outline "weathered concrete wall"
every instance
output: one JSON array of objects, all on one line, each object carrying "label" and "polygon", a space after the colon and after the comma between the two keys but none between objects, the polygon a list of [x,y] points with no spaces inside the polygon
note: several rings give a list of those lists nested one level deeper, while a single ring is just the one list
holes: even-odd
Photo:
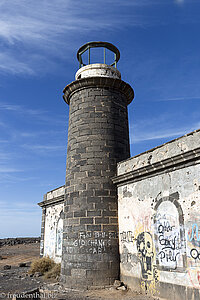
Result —
[{"label": "weathered concrete wall", "polygon": [[200,130],[188,135],[128,160],[118,164],[118,177],[113,179],[118,185],[118,204],[120,247],[120,264],[121,280],[134,289],[161,296],[171,300],[185,299],[200,299],[200,234],[199,230],[200,222],[200,154],[199,142],[200,138]]},{"label": "weathered concrete wall", "polygon": [[40,252],[41,256],[48,256],[54,259],[57,263],[61,262],[62,251],[63,231],[63,224],[64,212],[63,214],[64,206],[64,186],[56,189],[45,194],[43,202],[39,203],[42,208],[43,212],[42,219],[42,231],[41,237]]},{"label": "weathered concrete wall", "polygon": [[62,246],[62,240],[63,224],[63,220],[61,216],[61,212],[62,213],[64,208],[64,204],[62,203],[63,204],[59,204],[51,206],[46,209],[45,232],[44,239],[44,256],[48,256],[52,258],[57,262],[61,262]]}]

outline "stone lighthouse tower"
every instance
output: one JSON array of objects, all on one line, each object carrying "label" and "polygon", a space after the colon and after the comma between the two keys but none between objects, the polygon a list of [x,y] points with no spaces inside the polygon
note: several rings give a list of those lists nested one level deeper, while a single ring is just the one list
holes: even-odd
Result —
[{"label": "stone lighthouse tower", "polygon": [[[119,50],[112,44],[105,42],[89,42],[81,47],[78,51],[77,56],[81,67],[76,74],[75,80],[64,88],[64,100],[69,106],[69,117],[67,159],[64,214],[63,245],[61,272],[61,279],[67,287],[80,288],[87,288],[91,286],[99,286],[112,284],[114,280],[119,278],[118,226],[117,197],[116,189],[111,178],[116,175],[117,163],[130,157],[129,134],[128,123],[127,106],[132,100],[134,96],[133,90],[128,84],[121,80],[121,74],[116,68],[120,55]],[[90,56],[91,48],[102,47],[104,52],[104,63],[90,64]],[[110,51],[114,53],[114,62],[110,65],[106,64],[105,52]],[[88,64],[84,65],[82,55],[88,51]]]}]

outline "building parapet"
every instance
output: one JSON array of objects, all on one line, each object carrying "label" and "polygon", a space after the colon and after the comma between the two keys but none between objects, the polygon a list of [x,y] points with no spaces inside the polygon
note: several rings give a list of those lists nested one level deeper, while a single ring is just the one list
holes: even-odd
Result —
[{"label": "building parapet", "polygon": [[64,195],[65,191],[65,187],[64,185],[62,186],[57,188],[46,193],[43,198],[43,201],[38,203],[39,206],[42,207],[47,207],[45,206],[56,204],[60,202],[64,202]]},{"label": "building parapet", "polygon": [[[184,161],[189,159],[193,152],[194,151],[198,151],[199,146],[200,142],[200,128],[190,133],[159,146],[124,161],[118,163],[117,177],[121,176],[124,174],[128,174],[132,172],[136,172],[137,174],[142,172],[142,175],[146,173],[153,169],[160,169],[161,164],[163,168],[171,166]],[[116,183],[116,176],[114,180]]]},{"label": "building parapet", "polygon": [[121,175],[116,176],[112,178],[113,183],[117,184],[118,185],[125,183],[123,182],[131,181],[135,181],[142,180],[147,177],[150,177],[158,175],[158,173],[169,171],[173,171],[173,170],[182,168],[188,166],[200,163],[200,147],[193,150],[175,156],[158,162],[153,164],[151,164],[123,174]]}]

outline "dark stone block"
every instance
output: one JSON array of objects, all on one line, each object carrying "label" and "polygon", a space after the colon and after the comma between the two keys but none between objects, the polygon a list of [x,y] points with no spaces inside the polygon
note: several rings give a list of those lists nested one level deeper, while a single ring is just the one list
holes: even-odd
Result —
[{"label": "dark stone block", "polygon": [[69,198],[65,201],[66,205],[72,205],[73,203],[73,199],[68,197]]},{"label": "dark stone block", "polygon": [[84,210],[85,211],[80,211],[74,212],[74,217],[86,217],[86,211]]},{"label": "dark stone block", "polygon": [[74,225],[73,228],[73,230],[77,232],[84,231],[86,230],[86,225]]},{"label": "dark stone block", "polygon": [[117,211],[111,211],[105,210],[107,211],[103,211],[103,217],[108,216],[113,216],[113,217],[117,216]]},{"label": "dark stone block", "polygon": [[87,230],[90,231],[101,231],[101,225],[87,225]]},{"label": "dark stone block", "polygon": [[109,191],[107,190],[96,190],[95,193],[96,196],[108,196],[109,195]]},{"label": "dark stone block", "polygon": [[111,218],[110,221],[111,224],[118,224],[118,218],[117,217],[115,218]]},{"label": "dark stone block", "polygon": [[[82,197],[90,197],[94,195],[94,191],[90,190],[88,190],[80,192],[80,194]],[[87,198],[87,199],[88,199],[89,198]]]},{"label": "dark stone block", "polygon": [[103,231],[118,231],[118,226],[116,225],[103,225]]},{"label": "dark stone block", "polygon": [[85,159],[83,160],[82,160],[78,162],[77,161],[77,165],[83,166],[87,165],[87,160]]},{"label": "dark stone block", "polygon": [[[97,170],[93,171],[89,171],[88,173],[88,176],[91,177],[101,176],[101,170],[97,171]],[[94,156],[96,156],[95,154]],[[98,152],[98,154],[99,154],[99,153]]]},{"label": "dark stone block", "polygon": [[109,203],[109,209],[112,210],[116,210],[117,212],[118,204],[115,202],[111,203]]},{"label": "dark stone block", "polygon": [[71,276],[71,269],[67,268],[66,267],[63,271],[63,273],[67,276]]},{"label": "dark stone block", "polygon": [[68,218],[72,218],[73,216],[73,212],[65,212],[65,217]]},{"label": "dark stone block", "polygon": [[109,218],[100,218],[96,217],[95,220],[95,224],[109,224]]},{"label": "dark stone block", "polygon": [[88,197],[87,200],[88,203],[100,203],[101,202],[101,198],[99,197],[94,197],[96,196],[92,197]]},{"label": "dark stone block", "polygon": [[80,224],[93,224],[93,218],[81,218],[80,220]]},{"label": "dark stone block", "polygon": [[80,184],[75,184],[74,189],[75,191],[79,191],[79,193],[84,190],[86,190],[86,184],[84,183],[78,183]]},{"label": "dark stone block", "polygon": [[87,211],[87,215],[88,217],[93,216],[91,217],[100,216],[102,215],[101,210],[96,210],[98,211],[94,210],[96,211]]},{"label": "dark stone block", "polygon": [[107,198],[107,202],[104,200],[103,204],[102,202],[98,203],[95,204],[95,209],[100,210],[98,209],[107,210],[109,209],[109,201],[108,203],[109,198]]}]

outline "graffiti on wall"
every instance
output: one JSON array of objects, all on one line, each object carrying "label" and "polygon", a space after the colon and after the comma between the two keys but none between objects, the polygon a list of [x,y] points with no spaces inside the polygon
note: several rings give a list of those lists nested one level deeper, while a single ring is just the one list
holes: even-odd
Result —
[{"label": "graffiti on wall", "polygon": [[197,223],[194,223],[188,226],[187,238],[188,244],[188,250],[189,254],[188,257],[192,259],[192,265],[200,263],[200,240],[199,227]]},{"label": "graffiti on wall", "polygon": [[164,201],[158,206],[155,221],[155,235],[156,247],[157,263],[161,266],[165,267],[168,269],[177,269],[177,267],[184,267],[183,255],[185,252],[185,242],[184,237],[182,233],[182,225],[179,224],[179,214],[176,206],[170,201]]},{"label": "graffiti on wall", "polygon": [[59,204],[51,207],[48,207],[46,211],[45,225],[44,244],[44,256],[48,256],[52,258],[57,262],[61,261],[62,248],[63,222],[61,215],[62,217],[63,208],[63,204]]},{"label": "graffiti on wall", "polygon": [[120,239],[121,243],[131,243],[135,240],[134,233],[131,231],[124,231],[120,233]]},{"label": "graffiti on wall", "polygon": [[42,256],[43,255],[44,247],[44,241],[42,239],[40,242],[40,255]]},{"label": "graffiti on wall", "polygon": [[198,268],[193,268],[191,267],[187,269],[187,274],[189,278],[190,282],[194,288],[199,289],[200,289],[200,272]]},{"label": "graffiti on wall", "polygon": [[194,242],[194,245],[200,246],[200,239],[199,228],[197,223],[196,223],[192,224],[192,225],[188,232],[188,241],[192,242],[193,244]]},{"label": "graffiti on wall", "polygon": [[192,258],[195,260],[200,260],[200,250],[195,248],[192,248],[190,252],[191,259]]},{"label": "graffiti on wall", "polygon": [[[157,284],[159,280],[159,272],[156,267],[155,262],[156,257],[155,252],[155,248],[152,233],[153,229],[151,215],[151,211],[147,209],[138,214],[134,214],[133,211],[127,210],[124,216],[124,225],[126,224],[128,226],[123,226],[124,230],[121,231],[119,235],[120,241],[120,258],[121,262],[128,271],[134,274],[136,269],[137,271],[139,265],[140,266],[139,270],[141,275],[141,288],[145,293],[149,293],[153,295],[157,295]],[[127,227],[129,230],[126,230]]]},{"label": "graffiti on wall", "polygon": [[60,218],[58,221],[57,226],[56,241],[56,255],[61,256],[62,254],[62,250],[63,234],[63,219]]},{"label": "graffiti on wall", "polygon": [[79,253],[80,254],[101,254],[109,252],[113,244],[116,244],[118,236],[118,233],[114,232],[94,232],[90,231],[92,232],[79,232],[79,234],[78,239],[72,239],[66,240],[65,245],[66,243],[66,253],[71,254]]},{"label": "graffiti on wall", "polygon": [[199,270],[200,264],[200,226],[198,222],[199,222],[199,215],[197,214],[193,214],[195,215],[191,215],[191,220],[188,221],[187,226],[186,238],[187,242],[187,262],[188,266],[187,270],[187,274],[189,278],[190,282],[194,288],[199,289],[200,289],[200,268]]},{"label": "graffiti on wall", "polygon": [[153,259],[154,255],[153,246],[153,242],[151,234],[148,232],[143,232],[139,234],[137,238],[137,245],[138,255],[140,259],[141,265],[142,274],[142,278],[146,280],[152,280],[153,278]]},{"label": "graffiti on wall", "polygon": [[152,294],[156,294],[156,283],[158,282],[159,278],[159,274],[157,269],[154,265],[155,261],[155,251],[152,237],[151,233],[147,232],[141,232],[137,237],[136,243],[137,247],[138,255],[140,261],[141,267],[142,282],[141,285],[145,292],[152,292]]},{"label": "graffiti on wall", "polygon": [[200,221],[199,209],[200,189],[198,185],[198,195],[193,196],[182,193],[161,193],[156,197],[148,198],[144,206],[144,202],[137,198],[137,191],[132,197],[132,201],[119,201],[120,247],[121,271],[125,278],[128,276],[133,278],[133,283],[136,288],[142,287],[143,291],[158,296],[159,290],[162,286],[162,282],[168,282],[174,284],[181,285],[200,290]]},{"label": "graffiti on wall", "polygon": [[169,221],[166,219],[160,219],[160,223],[157,227],[157,234],[158,238],[157,242],[159,250],[158,254],[157,254],[160,266],[161,265],[168,266],[175,269],[177,268],[178,261],[180,266],[180,261],[179,257],[183,246],[180,236],[179,228],[174,227],[176,226],[171,226]]}]

